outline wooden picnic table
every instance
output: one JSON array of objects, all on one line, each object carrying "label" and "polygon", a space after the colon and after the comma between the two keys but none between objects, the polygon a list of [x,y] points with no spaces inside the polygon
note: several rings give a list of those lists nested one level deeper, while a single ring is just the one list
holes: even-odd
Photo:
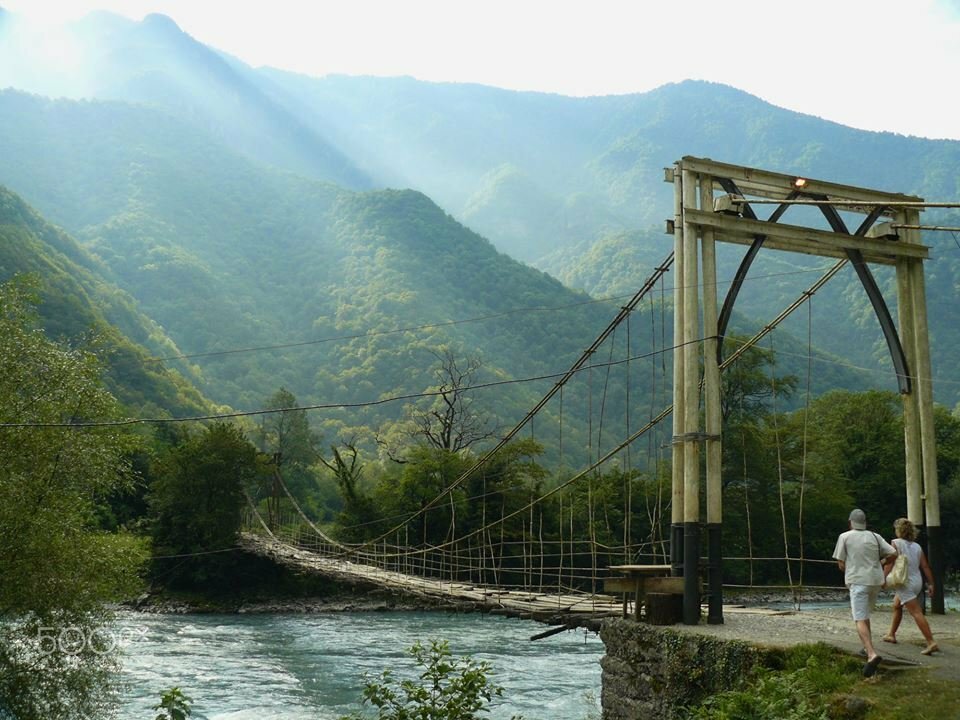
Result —
[{"label": "wooden picnic table", "polygon": [[618,592],[623,594],[623,617],[628,617],[628,596],[632,595],[634,599],[634,616],[636,620],[640,621],[641,607],[648,592],[657,592],[682,593],[683,578],[675,577],[670,577],[671,565],[638,565],[629,564],[609,566],[609,570],[621,576],[617,577],[604,578],[604,592]]}]

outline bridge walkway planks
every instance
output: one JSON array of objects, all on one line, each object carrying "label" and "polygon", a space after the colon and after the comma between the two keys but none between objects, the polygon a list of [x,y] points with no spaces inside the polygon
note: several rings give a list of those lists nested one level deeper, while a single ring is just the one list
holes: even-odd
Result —
[{"label": "bridge walkway planks", "polygon": [[326,557],[259,534],[241,533],[240,544],[247,551],[299,572],[315,572],[338,581],[352,584],[367,583],[405,595],[427,599],[436,604],[540,621],[550,624],[598,629],[602,618],[622,616],[622,602],[620,598],[602,594],[542,593],[525,590],[510,590],[461,582],[413,576],[339,558]]}]

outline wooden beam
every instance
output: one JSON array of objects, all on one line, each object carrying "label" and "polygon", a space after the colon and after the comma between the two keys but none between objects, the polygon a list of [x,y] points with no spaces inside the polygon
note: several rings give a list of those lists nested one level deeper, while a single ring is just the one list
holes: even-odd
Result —
[{"label": "wooden beam", "polygon": [[684,318],[683,327],[684,381],[681,391],[684,395],[683,448],[684,477],[683,568],[684,585],[683,618],[686,624],[698,624],[700,616],[700,596],[698,563],[700,555],[700,508],[699,495],[700,471],[698,442],[694,437],[699,432],[699,347],[698,228],[688,221],[688,214],[698,207],[697,176],[685,168],[682,173],[684,274],[683,278]]},{"label": "wooden beam", "polygon": [[[733,179],[743,193],[755,194],[762,197],[781,198],[796,188],[794,183],[798,176],[735,165],[685,155],[680,162],[681,169],[712,176]],[[803,176],[806,182],[802,190],[806,192],[823,194],[832,199],[857,200],[869,202],[898,201],[905,202],[923,202],[923,198],[899,193],[893,193],[817,180]]]},{"label": "wooden beam", "polygon": [[[704,228],[701,238],[703,341],[703,372],[704,382],[705,430],[709,439],[705,441],[707,514],[707,523],[722,523],[721,436],[722,427],[721,408],[721,386],[717,355],[718,312],[717,301],[717,273],[716,266],[715,233],[712,229]],[[700,176],[700,208],[710,208],[711,197],[710,178]]]},{"label": "wooden beam", "polygon": [[701,227],[711,228],[717,231],[716,239],[743,244],[751,244],[756,235],[766,235],[764,247],[821,256],[845,258],[847,249],[859,250],[867,261],[892,265],[900,258],[925,259],[929,257],[929,247],[917,244],[894,242],[790,225],[753,220],[697,210],[688,209],[685,213],[685,222]]}]

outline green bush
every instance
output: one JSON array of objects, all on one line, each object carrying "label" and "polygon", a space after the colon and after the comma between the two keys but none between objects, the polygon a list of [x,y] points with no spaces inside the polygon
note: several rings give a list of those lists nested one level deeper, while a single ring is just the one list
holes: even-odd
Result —
[{"label": "green bush", "polygon": [[785,653],[782,668],[761,670],[754,680],[736,689],[715,695],[704,700],[701,705],[688,711],[687,720],[767,720],[773,718],[780,720],[829,720],[828,701],[831,694],[849,685],[851,679],[857,676],[860,665],[857,660],[843,655],[826,644],[796,646]]},{"label": "green bush", "polygon": [[[423,668],[417,680],[397,680],[390,670],[384,670],[377,679],[366,678],[363,703],[377,708],[376,720],[476,720],[480,713],[487,712],[491,699],[502,696],[502,689],[488,678],[492,667],[486,662],[477,663],[467,656],[452,660],[447,641],[431,640],[428,648],[419,642],[408,649],[417,666]],[[341,720],[359,720],[365,716],[355,713]]]},{"label": "green bush", "polygon": [[187,696],[177,687],[173,687],[162,695],[160,703],[152,709],[160,711],[154,720],[185,720],[190,717],[192,713],[190,705],[192,699]]}]

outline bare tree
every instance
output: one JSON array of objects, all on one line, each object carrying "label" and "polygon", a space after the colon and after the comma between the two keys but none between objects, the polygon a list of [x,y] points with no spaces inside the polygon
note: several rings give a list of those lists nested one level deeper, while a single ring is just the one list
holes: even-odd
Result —
[{"label": "bare tree", "polygon": [[320,462],[334,474],[343,502],[343,507],[337,518],[341,538],[348,542],[358,542],[368,538],[366,531],[377,516],[377,510],[371,497],[360,487],[363,477],[363,467],[355,441],[351,439],[341,441],[342,448],[331,444],[332,459],[320,456]]},{"label": "bare tree", "polygon": [[320,462],[334,474],[346,502],[355,502],[358,496],[357,485],[363,477],[363,466],[359,461],[359,454],[353,439],[342,442],[346,452],[342,452],[335,444],[330,446],[333,457],[329,460],[322,456],[319,457]]},{"label": "bare tree", "polygon": [[423,440],[431,447],[457,453],[494,436],[497,431],[496,423],[490,418],[476,411],[469,389],[482,363],[478,357],[458,359],[449,348],[431,353],[437,358],[438,364],[434,371],[439,394],[429,409],[415,409],[411,411],[411,419],[414,425],[413,436]]}]

